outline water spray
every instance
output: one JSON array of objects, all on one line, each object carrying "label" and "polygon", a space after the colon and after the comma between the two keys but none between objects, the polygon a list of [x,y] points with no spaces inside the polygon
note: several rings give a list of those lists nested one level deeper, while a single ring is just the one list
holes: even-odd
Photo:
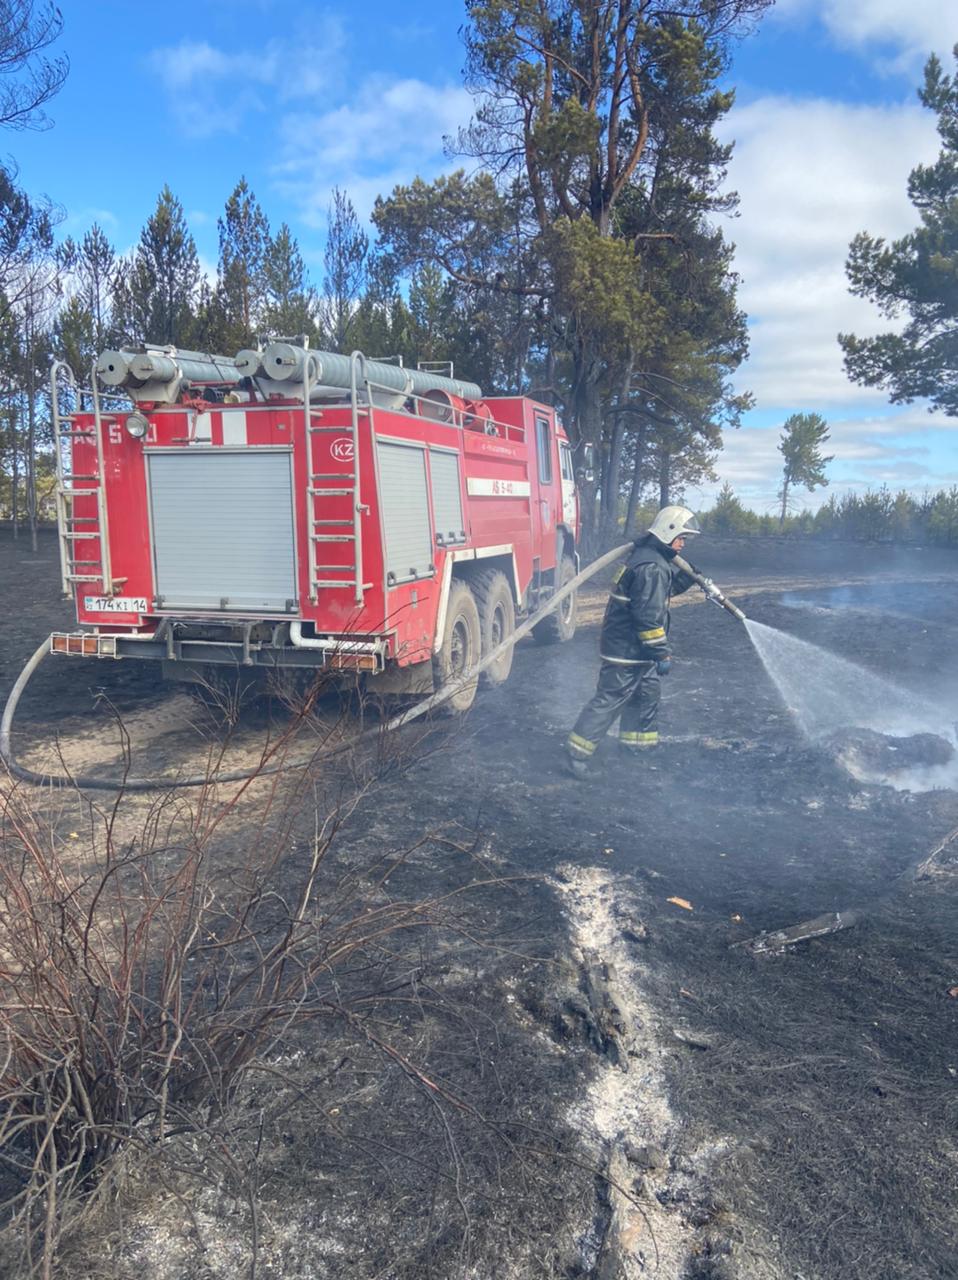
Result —
[{"label": "water spray", "polygon": [[703,591],[709,600],[728,611],[738,620],[744,623],[748,620],[743,611],[731,602],[723,593],[713,580],[701,574],[682,557],[676,554],[673,562],[680,570],[688,575]]}]

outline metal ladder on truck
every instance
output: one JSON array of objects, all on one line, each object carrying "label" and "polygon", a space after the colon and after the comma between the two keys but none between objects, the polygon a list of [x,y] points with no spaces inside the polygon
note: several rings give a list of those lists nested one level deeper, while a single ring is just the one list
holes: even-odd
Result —
[{"label": "metal ladder on truck", "polygon": [[[80,388],[71,367],[64,361],[55,361],[51,370],[51,398],[56,474],[56,505],[63,595],[74,596],[77,584],[100,583],[104,595],[113,595],[116,585],[111,574],[107,499],[102,480],[104,469],[101,404],[94,370],[91,389]],[[93,434],[96,450],[96,474],[78,474],[73,471],[72,439]],[[93,405],[93,428],[75,426],[84,395],[90,397]],[[95,514],[83,516],[75,515],[76,498],[96,498]],[[60,394],[64,389],[72,395],[74,410],[63,414],[60,409]],[[65,463],[64,450],[70,444],[69,471]]]},{"label": "metal ladder on truck", "polygon": [[[350,588],[358,608],[364,604],[364,593],[373,585],[363,581],[362,516],[369,509],[362,501],[359,466],[360,418],[366,418],[373,426],[373,399],[363,354],[354,351],[350,358],[352,472],[326,473],[314,471],[312,440],[318,435],[334,433],[342,436],[344,428],[312,425],[313,414],[310,405],[309,361],[304,361],[304,411],[309,457],[308,502],[309,589],[311,603],[317,603],[319,589]],[[321,518],[317,515],[317,500],[327,498],[350,499],[350,514],[332,517],[328,514]],[[331,563],[321,560],[322,551],[330,544],[352,544],[353,558],[352,563]],[[321,576],[334,571],[350,574],[333,578]],[[360,405],[360,364],[364,401]]]}]

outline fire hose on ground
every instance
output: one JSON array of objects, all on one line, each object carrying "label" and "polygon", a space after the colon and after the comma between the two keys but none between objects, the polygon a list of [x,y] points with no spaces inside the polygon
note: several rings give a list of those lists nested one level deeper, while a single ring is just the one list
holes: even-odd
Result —
[{"label": "fire hose on ground", "polygon": [[[31,678],[51,648],[48,637],[37,649],[22,670],[7,699],[0,723],[0,761],[17,780],[52,788],[81,788],[104,791],[156,791],[246,781],[258,775],[268,775],[310,767],[317,759],[315,754],[302,758],[265,763],[247,769],[181,778],[125,778],[121,780],[109,780],[79,774],[69,775],[42,774],[20,765],[14,755],[11,738],[13,721],[20,700]],[[324,753],[323,759],[351,750],[410,723],[442,705],[464,686],[469,684],[557,608],[584,583],[630,551],[634,545],[630,542],[609,551],[582,570],[490,652],[466,672],[414,706],[389,719],[384,725],[364,731],[350,742]],[[710,579],[704,577],[677,555],[674,563],[705,591],[706,596],[744,622],[745,615],[724,596]]]}]

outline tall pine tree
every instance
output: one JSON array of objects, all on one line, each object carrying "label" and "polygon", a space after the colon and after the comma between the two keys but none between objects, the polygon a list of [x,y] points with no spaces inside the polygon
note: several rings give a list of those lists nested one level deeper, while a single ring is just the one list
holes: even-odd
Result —
[{"label": "tall pine tree", "polygon": [[[909,234],[891,243],[862,231],[852,242],[846,268],[852,293],[872,301],[886,318],[908,317],[902,330],[867,338],[839,334],[849,378],[858,383],[886,389],[892,403],[908,403],[919,397],[928,397],[932,407],[958,417],[958,74],[948,77],[934,54],[926,63],[924,83],[918,94],[923,105],[936,113],[942,148],[935,164],[917,166],[909,176],[908,194],[920,217],[920,225]],[[958,44],[953,51],[958,65]]]},{"label": "tall pine tree", "polygon": [[312,339],[317,335],[315,315],[317,303],[315,291],[309,282],[305,265],[299,246],[285,222],[267,245],[263,261],[264,305],[264,328],[269,334],[289,337],[303,334]]},{"label": "tall pine tree", "polygon": [[116,277],[115,298],[117,325],[126,340],[186,346],[190,343],[199,291],[201,273],[195,243],[187,225],[182,205],[165,185],[158,199],[156,209],[141,232],[139,243],[130,260],[120,264]]},{"label": "tall pine tree", "polygon": [[219,221],[219,256],[217,293],[225,325],[224,339],[227,350],[232,351],[253,345],[264,320],[267,304],[265,266],[270,240],[270,231],[267,218],[243,176],[227,201],[223,217]]}]

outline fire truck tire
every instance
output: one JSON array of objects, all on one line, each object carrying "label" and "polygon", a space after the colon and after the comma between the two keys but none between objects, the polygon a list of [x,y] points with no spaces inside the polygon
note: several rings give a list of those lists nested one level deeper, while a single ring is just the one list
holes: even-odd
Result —
[{"label": "fire truck tire", "polygon": [[[575,633],[577,620],[577,593],[573,592],[558,608],[546,616],[533,630],[534,639],[541,644],[552,644],[571,640]],[[563,556],[559,568],[557,590],[569,582],[576,576],[575,562],[571,557]]]},{"label": "fire truck tire", "polygon": [[[452,578],[441,647],[433,660],[434,680],[437,690],[456,680],[462,673],[477,665],[481,658],[482,645],[480,619],[475,597],[467,584],[462,579]],[[451,713],[463,713],[471,707],[476,695],[478,676],[460,687],[443,705]]]},{"label": "fire truck tire", "polygon": [[[500,645],[515,629],[515,609],[511,587],[504,573],[500,570],[490,569],[475,574],[470,581],[478,608],[480,623],[482,656],[484,657]],[[511,671],[515,646],[511,646],[483,673],[483,678],[488,684],[497,685],[505,682]]]}]

